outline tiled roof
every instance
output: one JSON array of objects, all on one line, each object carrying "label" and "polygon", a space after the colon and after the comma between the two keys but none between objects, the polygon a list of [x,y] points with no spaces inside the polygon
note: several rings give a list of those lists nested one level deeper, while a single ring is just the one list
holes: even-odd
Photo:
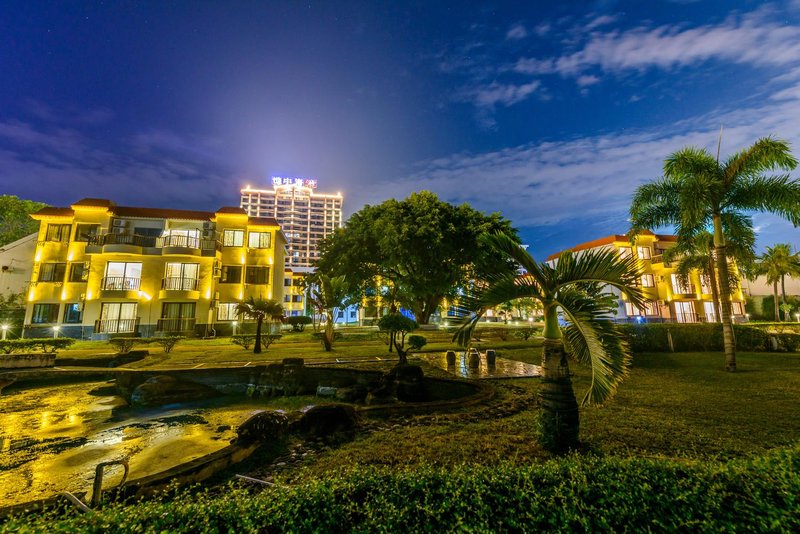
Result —
[{"label": "tiled roof", "polygon": [[240,207],[226,206],[227,207],[222,207],[215,212],[218,214],[228,214],[245,215],[248,213],[244,209]]},{"label": "tiled roof", "polygon": [[[574,252],[591,249],[621,241],[629,241],[629,237],[625,235],[614,234],[591,241],[580,244],[566,250]],[[645,235],[654,236],[657,241],[666,241],[673,242],[677,241],[677,236],[656,234],[647,230],[643,230],[640,235]],[[560,251],[549,256],[545,259],[548,261],[558,258],[564,251]]]},{"label": "tiled roof", "polygon": [[257,225],[264,225],[279,226],[279,224],[275,218],[267,217],[249,217],[248,224]]},{"label": "tiled roof", "polygon": [[214,213],[203,211],[184,210],[174,209],[152,208],[117,206],[110,210],[115,215],[120,217],[143,218],[166,219],[173,219],[194,220],[209,221],[214,217]]},{"label": "tiled roof", "polygon": [[73,204],[71,206],[90,207],[101,207],[110,208],[115,205],[112,201],[107,199],[93,198],[84,198]]},{"label": "tiled roof", "polygon": [[56,207],[44,207],[30,215],[34,218],[49,217],[71,217],[74,215],[74,211],[70,208]]}]

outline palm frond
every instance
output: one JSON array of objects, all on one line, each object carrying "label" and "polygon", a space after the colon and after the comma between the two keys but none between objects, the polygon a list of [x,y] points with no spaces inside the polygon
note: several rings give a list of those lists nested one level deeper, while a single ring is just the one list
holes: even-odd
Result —
[{"label": "palm frond", "polygon": [[624,294],[636,305],[640,307],[644,307],[645,296],[640,286],[642,273],[637,262],[633,257],[623,258],[613,249],[595,249],[574,253],[567,251],[560,256],[554,272],[555,278],[554,282],[557,288],[595,282],[617,288]]},{"label": "palm frond", "polygon": [[611,316],[616,307],[616,296],[610,295],[604,298],[589,295],[579,290],[569,289],[558,293],[557,302],[568,320],[568,325],[563,329],[565,346],[570,354],[579,362],[589,367],[592,375],[591,384],[582,401],[582,405],[593,403],[601,403],[609,399],[615,392],[619,383],[627,376],[631,358],[629,347],[617,330]]},{"label": "palm frond", "polygon": [[718,175],[719,171],[719,166],[715,158],[706,150],[702,148],[692,147],[684,147],[668,156],[665,160],[664,165],[664,176],[668,178],[674,178],[681,179],[688,176],[693,176],[706,175],[710,177]]},{"label": "palm frond", "polygon": [[778,176],[765,176],[745,177],[733,183],[725,200],[724,208],[728,211],[742,210],[749,211],[763,211],[776,214],[790,221],[796,226],[800,225],[800,180],[791,178],[788,174]]},{"label": "palm frond", "polygon": [[680,217],[677,200],[680,193],[679,181],[669,178],[661,178],[653,182],[644,184],[637,187],[634,193],[630,209],[631,230],[629,235],[635,235],[645,230],[650,230],[676,223]]},{"label": "palm frond", "polygon": [[771,137],[766,137],[760,139],[746,149],[733,154],[725,162],[723,166],[724,179],[726,184],[731,184],[741,177],[751,177],[777,169],[786,170],[793,170],[797,165],[797,161],[792,155],[788,141],[775,139]]},{"label": "palm frond", "polygon": [[[506,234],[500,232],[491,234],[483,234],[480,238],[481,241],[500,253],[514,261],[522,267],[526,271],[536,278],[542,278],[542,271],[539,263],[515,240]],[[501,270],[496,271],[503,277],[509,272]]]}]

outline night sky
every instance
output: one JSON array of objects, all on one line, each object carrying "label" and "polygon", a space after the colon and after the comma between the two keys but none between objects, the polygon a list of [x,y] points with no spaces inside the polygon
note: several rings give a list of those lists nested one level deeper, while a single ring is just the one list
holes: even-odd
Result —
[{"label": "night sky", "polygon": [[[467,202],[484,211],[500,211],[512,221],[538,258],[576,243],[627,230],[626,211],[634,186],[658,176],[664,156],[688,143],[715,149],[720,125],[724,124],[723,155],[770,134],[789,139],[800,157],[800,0],[771,2],[609,1],[533,2],[236,2],[33,2],[0,2],[0,192],[63,206],[86,196],[111,198],[121,204],[198,209],[237,205],[242,185],[268,185],[270,175],[316,176],[322,192],[343,192],[347,215],[363,206],[428,188],[450,202]],[[797,245],[797,230],[771,216],[756,217],[760,248],[781,240]]]}]

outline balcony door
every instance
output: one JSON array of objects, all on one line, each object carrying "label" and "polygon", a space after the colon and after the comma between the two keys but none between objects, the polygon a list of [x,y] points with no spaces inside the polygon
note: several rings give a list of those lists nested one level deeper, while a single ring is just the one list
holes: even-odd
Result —
[{"label": "balcony door", "polygon": [[165,276],[163,284],[163,289],[172,290],[193,291],[197,289],[199,270],[199,264],[195,263],[166,263]]},{"label": "balcony door", "polygon": [[162,304],[162,314],[158,324],[157,330],[164,332],[184,332],[193,330],[195,325],[195,302],[183,303],[173,303],[167,302]]},{"label": "balcony door", "polygon": [[673,304],[675,305],[676,318],[677,322],[682,323],[692,323],[696,322],[696,318],[695,313],[693,302],[689,301],[677,301]]},{"label": "balcony door", "polygon": [[179,229],[172,229],[165,231],[160,239],[163,247],[173,247],[200,248],[200,232],[196,229],[183,230]]},{"label": "balcony door", "polygon": [[102,288],[106,290],[138,290],[141,282],[142,264],[131,262],[108,262]]},{"label": "balcony door", "polygon": [[137,315],[138,306],[137,303],[102,303],[100,318],[96,329],[98,332],[113,333],[128,333],[136,331]]},{"label": "balcony door", "polygon": [[707,322],[717,322],[716,313],[715,307],[713,302],[704,302],[704,312],[705,318]]}]

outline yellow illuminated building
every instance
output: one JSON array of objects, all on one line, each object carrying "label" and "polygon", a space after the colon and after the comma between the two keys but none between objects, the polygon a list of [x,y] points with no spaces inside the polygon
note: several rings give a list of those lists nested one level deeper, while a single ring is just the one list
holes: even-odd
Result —
[{"label": "yellow illuminated building", "polygon": [[212,212],[118,206],[109,200],[86,198],[67,208],[44,208],[31,216],[40,223],[25,319],[26,337],[61,335],[84,338],[102,338],[116,333],[147,336],[171,334],[207,336],[229,334],[236,319],[236,306],[249,297],[284,300],[283,270],[286,240],[274,218],[249,217],[242,208],[228,207]]},{"label": "yellow illuminated building", "polygon": [[[650,232],[644,232],[636,238],[633,244],[626,235],[612,235],[578,245],[570,249],[575,252],[600,248],[610,248],[615,250],[622,256],[631,256],[637,259],[642,272],[641,285],[648,299],[644,309],[640,309],[621,298],[617,312],[617,318],[622,321],[639,322],[677,322],[686,323],[719,321],[714,307],[710,280],[695,270],[685,277],[679,275],[676,271],[676,263],[665,262],[663,256],[664,251],[676,245],[677,237],[672,235],[661,235]],[[739,282],[731,297],[732,313],[735,321],[745,321],[744,296]],[[561,253],[556,253],[547,258],[548,263],[554,264]],[[732,263],[732,273],[737,274],[736,266]]]},{"label": "yellow illuminated building", "polygon": [[309,268],[297,268],[293,269],[287,268],[284,271],[284,285],[283,306],[286,312],[286,316],[299,316],[306,315],[306,292],[302,285],[302,280],[305,275],[313,270]]}]

